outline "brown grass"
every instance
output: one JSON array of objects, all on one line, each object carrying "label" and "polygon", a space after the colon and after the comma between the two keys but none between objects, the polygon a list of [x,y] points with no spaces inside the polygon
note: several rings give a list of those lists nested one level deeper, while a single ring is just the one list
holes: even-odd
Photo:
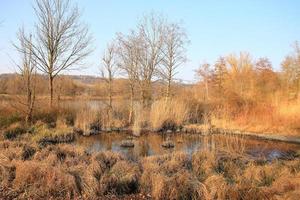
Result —
[{"label": "brown grass", "polygon": [[256,132],[260,133],[275,134],[282,134],[286,135],[299,136],[300,126],[299,128],[300,120],[299,114],[300,110],[299,101],[295,101],[287,103],[282,102],[279,104],[272,104],[272,102],[268,105],[262,105],[252,106],[239,112],[233,117],[228,110],[226,115],[224,112],[221,116],[214,115],[212,118],[212,123],[217,127],[228,129],[235,129],[239,130]]},{"label": "brown grass", "polygon": [[[40,198],[55,198],[59,199],[68,198],[74,198],[78,195],[76,185],[73,176],[57,168],[52,167],[46,164],[40,164],[36,162],[28,161],[24,162],[15,162],[16,169],[16,173],[15,178],[13,182],[13,187],[21,192],[20,198],[31,198],[35,199]],[[24,192],[28,190],[30,192]]]},{"label": "brown grass", "polygon": [[164,100],[158,100],[160,101],[155,101],[152,105],[150,113],[150,118],[149,120],[151,124],[152,129],[155,131],[165,128],[171,128],[173,127],[163,127],[168,125],[165,123],[170,123],[170,125],[169,126],[175,125],[173,126],[180,126],[187,120],[189,111],[187,105],[184,101],[180,100],[168,100],[170,101]]},{"label": "brown grass", "polygon": [[[270,163],[258,164],[237,155],[225,152],[221,155],[216,155],[212,152],[197,152],[192,157],[180,152],[158,156],[153,156],[142,158],[135,162],[131,162],[119,154],[111,152],[87,153],[84,149],[70,145],[50,145],[44,148],[38,148],[35,143],[12,141],[2,141],[0,145],[0,180],[1,198],[6,199],[16,198],[21,199],[92,199],[97,197],[109,198],[113,195],[132,195],[137,193],[150,195],[152,199],[231,199],[235,200],[242,199],[297,199],[300,187],[300,162],[298,158],[292,161],[274,161]],[[22,156],[28,147],[33,147],[36,151],[25,160]]]},{"label": "brown grass", "polygon": [[88,106],[84,106],[84,107],[77,111],[76,115],[75,124],[74,124],[76,128],[78,128],[86,132],[90,131],[90,128],[91,124],[97,122],[97,111],[93,109],[92,109]]}]

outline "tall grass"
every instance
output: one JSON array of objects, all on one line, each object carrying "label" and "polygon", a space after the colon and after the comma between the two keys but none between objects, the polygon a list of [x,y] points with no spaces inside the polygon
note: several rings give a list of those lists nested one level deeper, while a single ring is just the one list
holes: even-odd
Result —
[{"label": "tall grass", "polygon": [[88,132],[90,129],[92,123],[98,122],[99,124],[98,113],[95,109],[93,109],[87,105],[85,105],[77,111],[76,115],[75,122],[74,126],[77,128],[81,129],[84,132]]},{"label": "tall grass", "polygon": [[240,107],[239,111],[235,111],[230,108],[219,110],[214,110],[212,117],[212,124],[220,128],[237,129],[241,130],[257,132],[261,133],[278,134],[298,135],[300,130],[300,117],[298,113],[300,113],[300,104],[297,100],[293,102],[276,104],[271,103],[267,104],[259,104],[251,105],[244,107]]},{"label": "tall grass", "polygon": [[154,102],[151,107],[150,114],[150,118],[149,120],[151,124],[152,129],[155,131],[165,128],[167,129],[172,127],[173,126],[177,127],[183,124],[188,118],[189,111],[188,106],[185,101],[174,99],[170,100],[159,100]]}]

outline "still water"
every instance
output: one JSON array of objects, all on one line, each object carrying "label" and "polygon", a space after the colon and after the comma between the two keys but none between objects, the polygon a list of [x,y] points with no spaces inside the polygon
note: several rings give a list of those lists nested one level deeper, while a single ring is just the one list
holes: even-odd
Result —
[{"label": "still water", "polygon": [[[264,159],[271,160],[280,158],[281,159],[286,159],[293,158],[297,152],[300,152],[300,145],[288,143],[254,139],[247,137],[216,135],[205,136],[185,134],[176,134],[164,135],[153,133],[143,135],[137,138],[133,138],[134,147],[132,148],[121,147],[122,140],[126,140],[129,135],[122,133],[103,133],[95,136],[85,137],[79,137],[74,144],[82,146],[90,152],[106,151],[107,150],[121,153],[125,156],[132,159],[154,155],[158,155],[175,152],[176,151],[182,151],[190,155],[197,151],[209,150],[218,153],[225,153],[242,154],[253,159]],[[162,144],[167,138],[175,143],[175,147],[168,149],[162,147]]]}]

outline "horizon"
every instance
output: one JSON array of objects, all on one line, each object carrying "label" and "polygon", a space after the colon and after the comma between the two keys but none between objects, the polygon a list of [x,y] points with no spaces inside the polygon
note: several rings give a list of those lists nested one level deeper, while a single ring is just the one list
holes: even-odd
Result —
[{"label": "horizon", "polygon": [[[87,75],[100,76],[99,68],[101,55],[105,48],[107,43],[112,40],[117,32],[128,33],[130,29],[135,28],[139,18],[145,14],[152,12],[160,13],[165,16],[172,22],[182,22],[188,37],[191,42],[187,47],[187,54],[188,62],[181,66],[177,78],[186,81],[195,81],[195,75],[194,70],[198,68],[199,64],[204,61],[212,63],[220,56],[225,56],[232,53],[238,53],[242,51],[249,52],[253,59],[261,57],[267,57],[271,60],[273,67],[276,71],[280,70],[280,64],[286,55],[292,51],[291,45],[295,41],[300,41],[300,21],[295,19],[300,17],[298,10],[300,2],[290,1],[283,2],[270,0],[262,2],[257,0],[253,1],[234,2],[232,1],[222,2],[212,1],[208,2],[198,1],[183,2],[177,1],[171,3],[155,1],[147,2],[129,1],[123,2],[111,1],[110,2],[90,0],[88,1],[76,1],[79,7],[82,11],[82,21],[88,24],[94,39],[94,44],[95,50],[92,55],[87,58],[85,69],[69,72],[64,72],[64,74],[73,75]],[[10,42],[16,41],[16,32],[23,24],[27,30],[31,30],[33,24],[35,20],[32,6],[33,0],[21,1],[14,0],[1,3],[1,13],[0,20],[2,23],[0,27],[0,74],[5,73],[15,73],[13,61],[17,55]]]}]

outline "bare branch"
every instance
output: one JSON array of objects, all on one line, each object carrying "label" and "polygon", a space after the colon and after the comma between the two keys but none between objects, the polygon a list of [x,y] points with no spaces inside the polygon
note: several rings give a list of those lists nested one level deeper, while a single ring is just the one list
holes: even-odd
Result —
[{"label": "bare branch", "polygon": [[50,103],[52,106],[53,92],[53,79],[63,71],[83,64],[82,61],[91,53],[92,49],[90,49],[91,37],[89,34],[88,27],[80,22],[80,13],[78,7],[71,5],[70,0],[36,0],[34,8],[35,14],[37,18],[37,22],[35,26],[35,33],[33,36],[32,45],[32,54],[37,63],[37,67],[41,72],[45,73],[49,76],[50,94],[51,98]]}]

